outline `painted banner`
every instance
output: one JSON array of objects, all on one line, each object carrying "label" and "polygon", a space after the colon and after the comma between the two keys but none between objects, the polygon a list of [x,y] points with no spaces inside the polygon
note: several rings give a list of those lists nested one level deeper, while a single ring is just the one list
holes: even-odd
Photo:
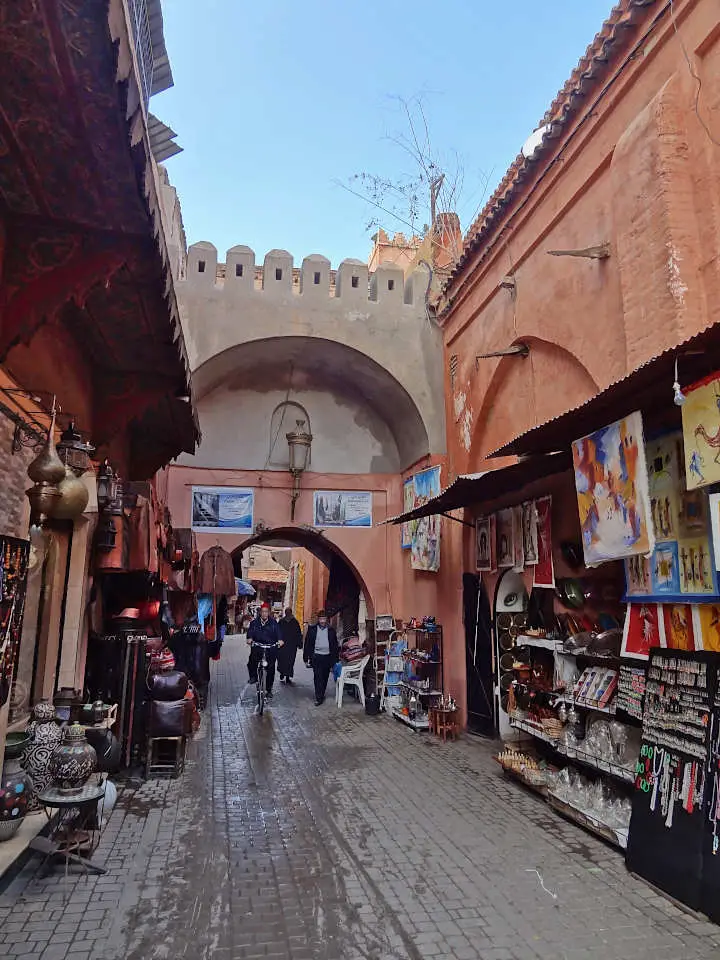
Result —
[{"label": "painted banner", "polygon": [[654,548],[654,535],[650,515],[648,480],[641,413],[637,411],[624,418],[574,442],[572,446],[576,487],[585,561],[588,566],[637,554],[649,554]]},{"label": "painted banner", "polygon": [[681,408],[685,459],[686,479],[688,491],[720,481],[720,374],[716,373],[684,390],[685,400]]},{"label": "painted banner", "polygon": [[250,488],[192,486],[191,526],[194,531],[206,533],[252,533],[253,527],[254,491]]},{"label": "painted banner", "polygon": [[554,568],[552,550],[552,528],[551,524],[552,512],[552,496],[546,496],[537,500],[535,504],[537,521],[537,543],[538,561],[534,568],[534,586],[550,588],[555,588]]},{"label": "painted banner", "polygon": [[[416,520],[411,540],[411,565],[412,569],[434,572],[439,570],[440,560],[441,516],[435,515]],[[413,508],[418,508],[441,493],[440,466],[421,471],[413,477],[414,487],[414,501]]]},{"label": "painted banner", "polygon": [[[403,482],[403,514],[413,510],[415,493],[414,478],[412,477]],[[412,535],[417,521],[409,521],[401,525],[401,545],[402,549],[410,549],[412,544]]]},{"label": "painted banner", "polygon": [[500,568],[506,568],[513,567],[515,562],[514,547],[514,537],[513,514],[512,508],[501,510],[497,512],[497,532],[496,536],[497,546],[497,566]]},{"label": "painted banner", "polygon": [[316,491],[314,495],[313,511],[314,527],[372,528],[372,492],[358,491]]}]

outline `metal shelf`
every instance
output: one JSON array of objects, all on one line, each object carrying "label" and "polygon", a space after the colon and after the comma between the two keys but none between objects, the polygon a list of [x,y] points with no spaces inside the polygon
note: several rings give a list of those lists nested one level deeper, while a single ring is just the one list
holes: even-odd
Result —
[{"label": "metal shelf", "polygon": [[409,717],[396,708],[393,708],[391,712],[393,717],[401,721],[415,730],[429,730],[429,719],[425,718],[417,718],[414,720]]},{"label": "metal shelf", "polygon": [[574,705],[581,708],[611,715],[615,715],[616,709],[614,701],[609,706],[601,706],[592,702],[565,696],[559,696],[556,702],[564,702],[570,705]]},{"label": "metal shelf", "polygon": [[518,635],[515,639],[516,646],[528,646],[546,649],[554,652],[556,649],[556,641],[545,637],[537,637],[525,635]]},{"label": "metal shelf", "polygon": [[437,690],[431,690],[419,687],[406,681],[401,681],[399,685],[412,690],[420,695],[427,696],[441,696],[443,691]]}]

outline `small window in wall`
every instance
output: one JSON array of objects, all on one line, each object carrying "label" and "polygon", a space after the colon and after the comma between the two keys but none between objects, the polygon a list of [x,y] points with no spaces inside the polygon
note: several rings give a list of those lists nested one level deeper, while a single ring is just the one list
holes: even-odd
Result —
[{"label": "small window in wall", "polygon": [[276,280],[278,281],[282,280],[282,276],[283,272],[281,268],[276,268],[275,273]]},{"label": "small window in wall", "polygon": [[395,283],[394,279],[389,279],[388,282],[388,288],[389,292],[394,290]]},{"label": "small window in wall", "polygon": [[242,277],[243,275],[243,264],[239,263],[236,263],[235,268],[235,276],[238,277]]},{"label": "small window in wall", "polygon": [[352,276],[351,279],[351,286],[354,288],[358,288],[359,284],[359,277],[357,276]]},{"label": "small window in wall", "polygon": [[315,272],[314,275],[314,284],[319,286],[321,278],[321,273],[319,272]]},{"label": "small window in wall", "polygon": [[204,273],[205,271],[206,265],[206,261],[202,260],[201,260],[199,261],[198,262],[198,272],[200,273]]}]

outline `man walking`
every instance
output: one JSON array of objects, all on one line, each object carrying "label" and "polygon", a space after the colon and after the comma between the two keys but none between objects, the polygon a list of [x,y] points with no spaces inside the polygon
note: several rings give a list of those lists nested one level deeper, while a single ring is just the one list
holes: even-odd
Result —
[{"label": "man walking", "polygon": [[278,653],[278,667],[280,675],[280,681],[291,685],[294,674],[294,667],[297,650],[303,646],[302,630],[298,621],[294,616],[291,608],[286,608],[284,616],[279,622],[280,637],[283,641],[283,646]]},{"label": "man walking", "polygon": [[[275,664],[278,648],[282,648],[282,641],[277,621],[270,614],[269,604],[263,602],[258,616],[251,622],[247,636],[247,643],[252,646],[248,662],[249,684],[257,683],[257,668],[264,654],[268,665],[266,673],[266,696],[271,699],[275,673]],[[262,649],[254,644],[264,646],[272,649]]]},{"label": "man walking", "polygon": [[339,649],[336,630],[328,624],[328,620],[325,610],[319,610],[317,620],[317,624],[309,626],[306,634],[303,657],[307,666],[312,666],[314,674],[315,700],[315,705],[319,706],[324,702],[328,680],[332,668],[339,658]]}]

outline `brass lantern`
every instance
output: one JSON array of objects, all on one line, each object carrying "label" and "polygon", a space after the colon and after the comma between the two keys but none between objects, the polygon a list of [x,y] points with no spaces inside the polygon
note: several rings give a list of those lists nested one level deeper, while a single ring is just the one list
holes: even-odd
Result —
[{"label": "brass lantern", "polygon": [[305,428],[305,420],[296,420],[296,430],[289,432],[286,436],[289,449],[289,470],[293,478],[293,487],[291,501],[291,521],[295,520],[295,506],[300,494],[300,477],[309,464],[312,436]]}]

